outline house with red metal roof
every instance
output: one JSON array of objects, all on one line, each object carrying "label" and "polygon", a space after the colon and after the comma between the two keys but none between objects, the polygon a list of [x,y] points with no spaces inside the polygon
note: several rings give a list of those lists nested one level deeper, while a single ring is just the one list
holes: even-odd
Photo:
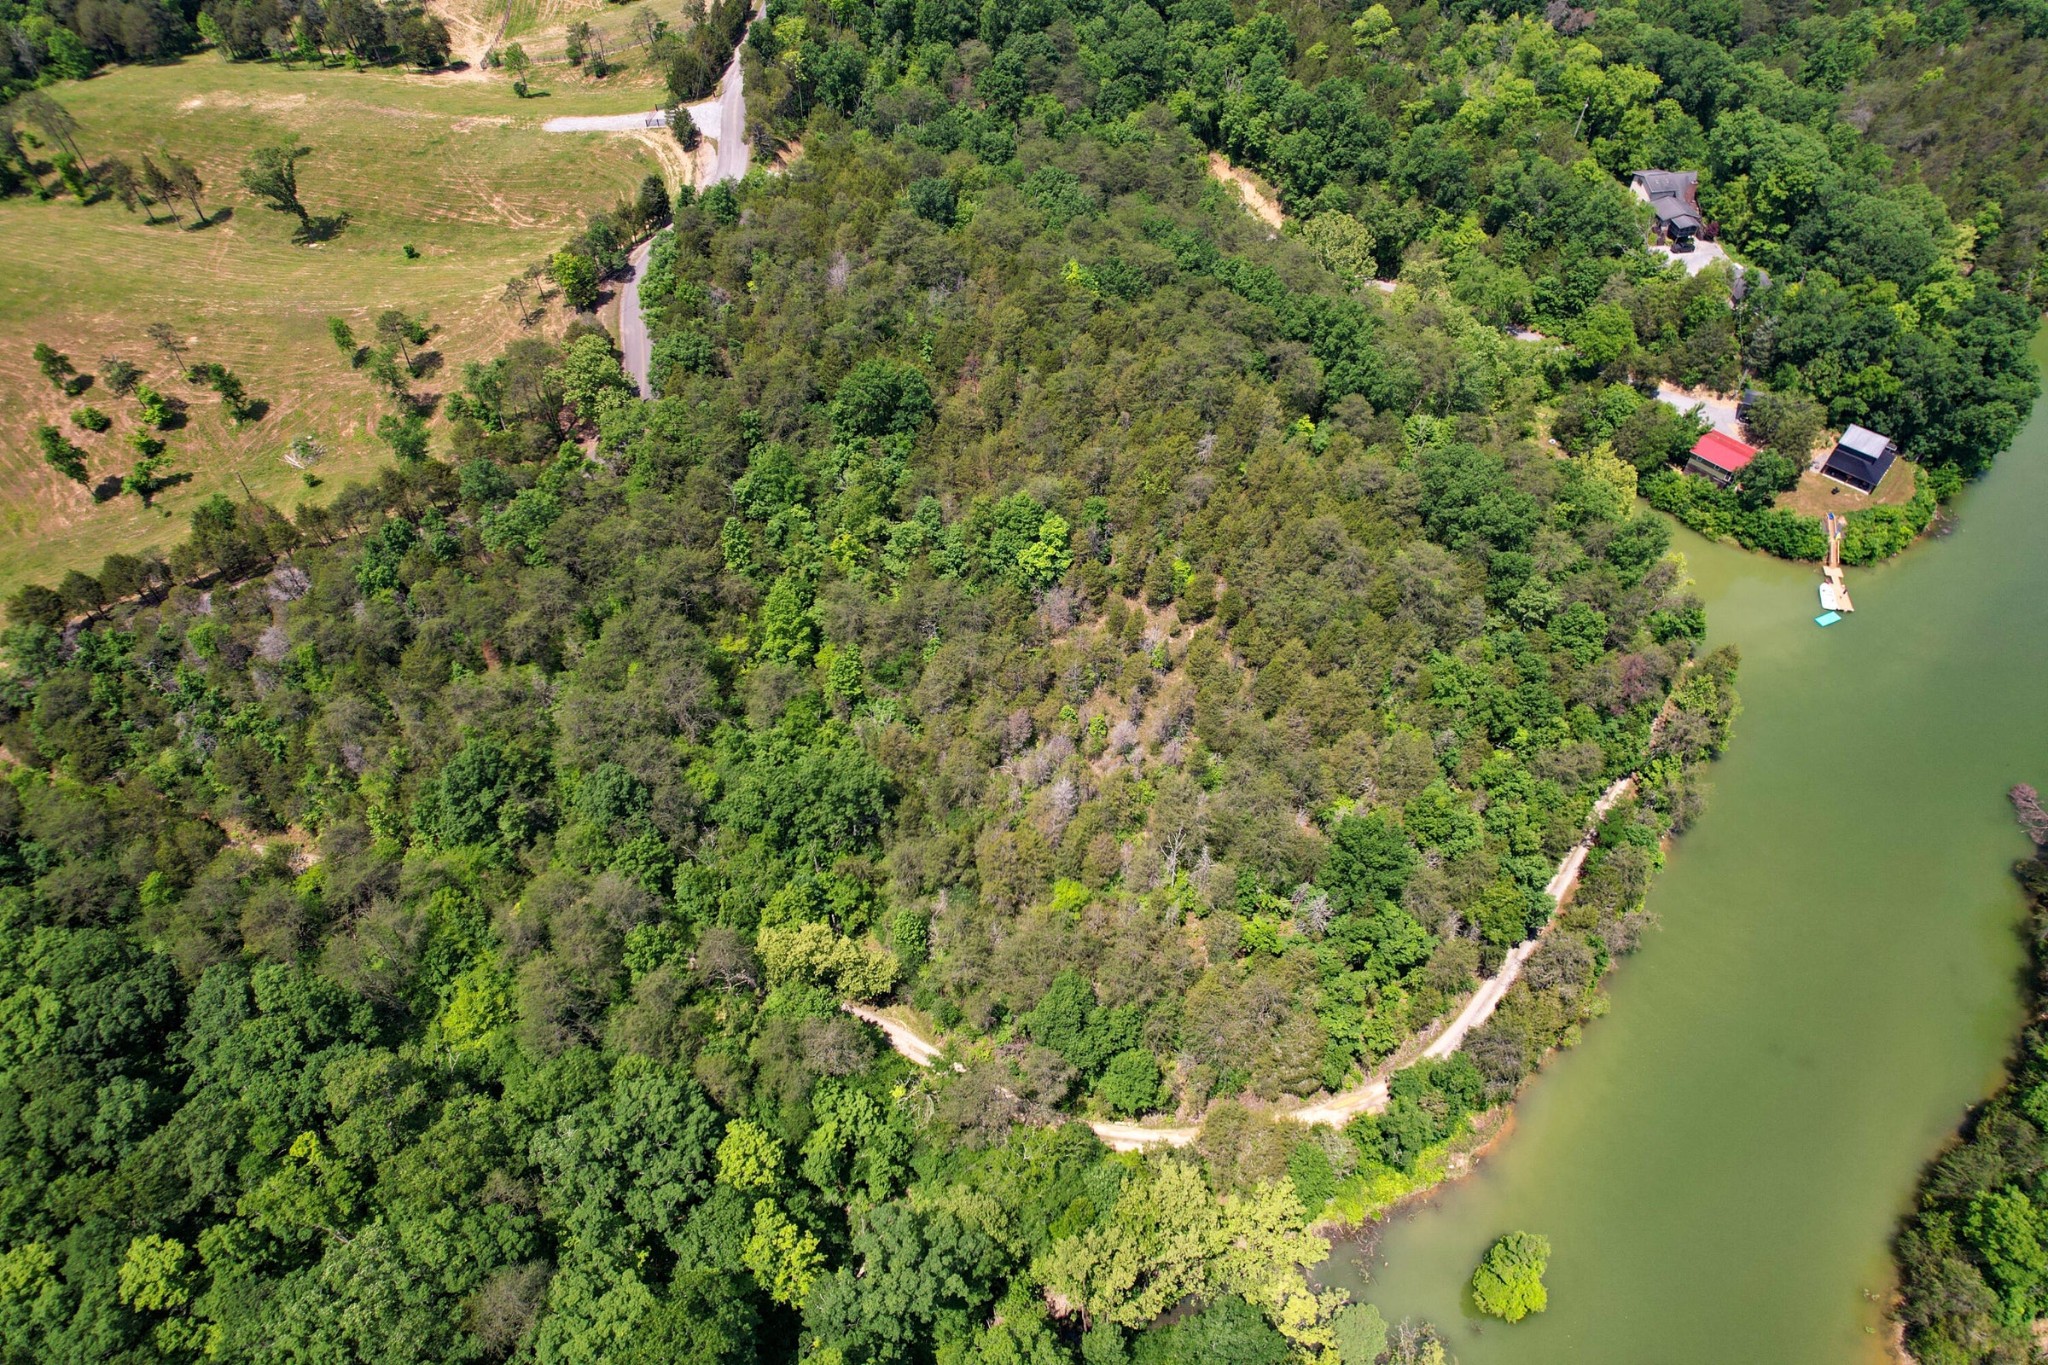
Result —
[{"label": "house with red metal roof", "polygon": [[1710,430],[1700,438],[1693,448],[1685,472],[1704,476],[1723,488],[1732,483],[1755,458],[1758,449],[1717,430]]}]

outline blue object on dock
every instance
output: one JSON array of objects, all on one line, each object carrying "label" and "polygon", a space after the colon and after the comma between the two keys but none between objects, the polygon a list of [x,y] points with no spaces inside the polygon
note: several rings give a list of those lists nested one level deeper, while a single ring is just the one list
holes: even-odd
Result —
[{"label": "blue object on dock", "polygon": [[1827,627],[1837,623],[1842,619],[1841,614],[1831,610],[1824,613],[1814,618],[1816,626]]}]

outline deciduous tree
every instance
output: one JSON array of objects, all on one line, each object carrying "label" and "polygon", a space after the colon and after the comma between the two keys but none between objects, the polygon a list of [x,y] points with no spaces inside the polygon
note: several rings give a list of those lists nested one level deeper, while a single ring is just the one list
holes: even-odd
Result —
[{"label": "deciduous tree", "polygon": [[1505,1234],[1488,1249],[1474,1274],[1471,1285],[1474,1303],[1483,1312],[1512,1323],[1547,1309],[1547,1292],[1542,1280],[1552,1250],[1546,1237],[1519,1231]]}]

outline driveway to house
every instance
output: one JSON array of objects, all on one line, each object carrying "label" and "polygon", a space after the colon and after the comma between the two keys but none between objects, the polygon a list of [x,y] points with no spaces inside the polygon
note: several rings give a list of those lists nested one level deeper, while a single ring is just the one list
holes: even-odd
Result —
[{"label": "driveway to house", "polygon": [[1697,276],[1712,263],[1729,260],[1726,252],[1716,243],[1697,238],[1693,250],[1689,252],[1675,252],[1664,244],[1652,244],[1649,249],[1655,254],[1680,263],[1689,275]]},{"label": "driveway to house", "polygon": [[1712,428],[1737,440],[1743,439],[1742,427],[1737,414],[1736,400],[1718,397],[1703,391],[1687,391],[1667,382],[1659,382],[1657,399],[1684,414],[1698,408]]}]

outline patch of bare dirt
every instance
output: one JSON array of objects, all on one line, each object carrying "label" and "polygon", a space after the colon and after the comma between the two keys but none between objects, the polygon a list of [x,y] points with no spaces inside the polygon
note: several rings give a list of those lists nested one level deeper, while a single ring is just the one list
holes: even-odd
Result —
[{"label": "patch of bare dirt", "polygon": [[1264,181],[1252,173],[1236,166],[1219,152],[1210,152],[1207,162],[1209,173],[1220,182],[1233,186],[1238,192],[1247,209],[1277,233],[1284,227],[1285,215],[1273,191]]}]

